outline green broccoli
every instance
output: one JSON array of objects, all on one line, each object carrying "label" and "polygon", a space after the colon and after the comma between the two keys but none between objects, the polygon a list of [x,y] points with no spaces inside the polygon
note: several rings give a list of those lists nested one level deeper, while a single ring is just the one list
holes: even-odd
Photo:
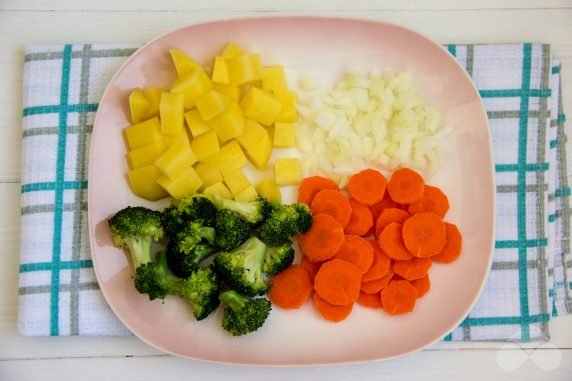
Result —
[{"label": "green broccoli", "polygon": [[126,207],[118,212],[108,220],[110,230],[113,240],[115,246],[119,248],[127,248],[130,253],[135,270],[143,264],[151,262],[151,250],[153,241],[157,241],[163,238],[164,232],[161,223],[161,213],[144,207]]},{"label": "green broccoli", "polygon": [[237,213],[246,221],[254,225],[255,225],[263,221],[266,217],[269,211],[269,202],[263,197],[259,196],[256,200],[250,201],[239,201],[227,199],[214,195],[212,199],[218,209],[226,209],[231,210]]},{"label": "green broccoli", "polygon": [[176,235],[176,240],[179,250],[187,255],[197,244],[204,240],[210,244],[214,243],[215,235],[215,228],[203,226],[201,221],[192,221],[185,225]]},{"label": "green broccoli", "polygon": [[281,272],[293,263],[295,256],[295,251],[293,247],[291,242],[285,244],[278,247],[268,247],[265,260],[263,267],[263,272],[270,276],[275,275]]},{"label": "green broccoli", "polygon": [[167,262],[165,252],[158,252],[156,258],[156,262],[148,262],[138,267],[137,267],[134,278],[135,287],[139,293],[148,295],[150,300],[159,299],[163,299],[168,295],[174,294],[176,290],[180,287],[181,279],[169,274],[167,270]]},{"label": "green broccoli", "polygon": [[277,247],[288,243],[292,237],[300,233],[306,232],[310,227],[312,223],[312,217],[311,212],[307,205],[301,203],[299,204],[284,205],[282,204],[273,204],[268,218],[261,224],[258,236],[264,243],[270,247]]},{"label": "green broccoli", "polygon": [[217,212],[215,223],[215,228],[216,234],[215,245],[221,250],[227,251],[235,249],[243,243],[250,235],[251,229],[251,225],[240,217],[236,212],[226,209],[222,209]]},{"label": "green broccoli", "polygon": [[166,256],[169,269],[177,276],[185,279],[198,270],[201,262],[208,257],[216,252],[217,250],[215,246],[200,243],[194,246],[190,251],[186,253],[180,250],[178,243],[175,241],[169,241],[167,245]]},{"label": "green broccoli", "polygon": [[223,313],[222,322],[222,327],[234,336],[241,336],[255,331],[262,327],[269,315],[272,308],[271,303],[268,299],[264,298],[253,299],[249,299],[232,290],[224,291],[220,296],[220,300],[228,304]]},{"label": "green broccoli", "polygon": [[194,222],[200,222],[201,226],[206,227],[213,227],[217,209],[213,202],[208,197],[199,194],[198,193],[175,202],[163,211],[161,222],[166,235],[170,239],[174,238],[178,233],[186,228],[189,223]]},{"label": "green broccoli", "polygon": [[227,251],[219,253],[214,260],[215,269],[221,277],[230,287],[247,296],[265,295],[269,288],[269,284],[262,270],[265,261],[267,249],[265,244],[255,237],[251,237],[239,247],[232,251]]}]

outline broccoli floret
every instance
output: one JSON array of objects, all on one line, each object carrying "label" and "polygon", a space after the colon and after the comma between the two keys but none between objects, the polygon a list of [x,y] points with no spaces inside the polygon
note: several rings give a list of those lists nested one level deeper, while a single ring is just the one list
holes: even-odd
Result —
[{"label": "broccoli floret", "polygon": [[187,253],[181,251],[176,241],[168,241],[166,254],[168,266],[171,271],[177,276],[185,279],[198,270],[201,262],[208,257],[216,252],[217,250],[215,246],[200,243],[196,245]]},{"label": "broccoli floret", "polygon": [[193,308],[193,313],[196,320],[201,320],[205,318],[218,307],[220,301],[218,297],[221,283],[216,273],[210,265],[209,267],[200,269],[195,272],[188,278],[184,280],[181,287],[178,291],[178,295],[191,304]]},{"label": "broccoli floret", "polygon": [[115,246],[121,248],[127,248],[131,255],[134,268],[136,269],[143,264],[151,262],[151,250],[152,242],[160,240],[164,234],[161,224],[161,213],[144,207],[128,207],[119,211],[112,217],[108,221],[113,241]]},{"label": "broccoli floret", "polygon": [[164,251],[157,254],[156,262],[149,262],[137,267],[134,278],[135,287],[139,293],[148,295],[150,300],[158,299],[163,299],[168,295],[176,293],[176,290],[180,288],[181,283],[181,279],[171,275],[167,272],[167,263]]},{"label": "broccoli floret", "polygon": [[215,219],[217,211],[217,208],[210,198],[201,194],[194,194],[190,197],[186,197],[180,200],[178,204],[178,208],[184,215],[188,216],[193,220],[201,220],[205,226],[214,226]]},{"label": "broccoli floret", "polygon": [[187,254],[199,243],[204,240],[210,244],[214,243],[215,235],[215,228],[203,226],[201,221],[192,221],[185,226],[177,233],[176,238],[177,245],[179,250],[184,253]]},{"label": "broccoli floret", "polygon": [[253,332],[262,327],[269,315],[272,308],[269,300],[265,298],[249,299],[232,290],[228,290],[220,295],[220,300],[228,304],[223,313],[222,322],[222,327],[234,336],[241,336]]},{"label": "broccoli floret", "polygon": [[295,251],[291,242],[277,247],[268,247],[265,260],[263,267],[263,272],[270,276],[275,275],[281,272],[293,263],[295,256]]},{"label": "broccoli floret", "polygon": [[269,211],[269,202],[263,197],[259,196],[256,200],[250,201],[239,201],[227,199],[214,195],[212,200],[218,209],[226,209],[231,210],[237,213],[246,221],[254,225],[255,225],[263,221],[266,217]]},{"label": "broccoli floret", "polygon": [[309,207],[304,203],[298,203],[294,205],[294,209],[295,208],[298,214],[298,227],[299,233],[306,233],[311,227],[313,222],[313,218],[312,213]]},{"label": "broccoli floret", "polygon": [[269,284],[262,270],[266,256],[267,248],[265,244],[255,237],[251,237],[235,250],[222,252],[217,255],[214,260],[215,269],[222,279],[227,282],[229,286],[244,295],[249,296],[263,295],[269,290]]},{"label": "broccoli floret", "polygon": [[226,209],[222,209],[217,212],[215,223],[216,236],[215,245],[221,250],[227,251],[235,249],[243,243],[250,235],[251,229],[251,225],[240,217],[236,212]]},{"label": "broccoli floret", "polygon": [[274,204],[268,217],[262,224],[258,235],[261,240],[267,245],[271,247],[277,247],[288,243],[290,238],[302,232],[306,232],[312,224],[312,215],[306,204],[294,204],[288,205],[278,204]]}]

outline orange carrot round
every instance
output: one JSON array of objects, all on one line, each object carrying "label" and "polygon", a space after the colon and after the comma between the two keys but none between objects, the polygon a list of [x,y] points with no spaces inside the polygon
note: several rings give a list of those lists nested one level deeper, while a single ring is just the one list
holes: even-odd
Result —
[{"label": "orange carrot round", "polygon": [[383,307],[389,314],[393,315],[406,313],[410,312],[414,309],[418,293],[417,289],[407,280],[392,280],[381,292],[381,299]]},{"label": "orange carrot round", "polygon": [[268,293],[268,297],[273,304],[286,309],[299,309],[308,299],[312,292],[312,284],[309,275],[301,265],[293,264],[280,273],[270,278],[271,287]]},{"label": "orange carrot round", "polygon": [[315,291],[324,299],[330,303],[336,305],[346,305],[354,302],[358,298],[361,284],[361,272],[356,266],[348,262],[337,259],[332,259],[321,266],[315,278],[314,285]]},{"label": "orange carrot round", "polygon": [[351,197],[360,203],[368,206],[376,204],[382,200],[387,186],[387,181],[384,175],[373,169],[365,169],[351,176],[347,185],[347,189]]},{"label": "orange carrot round", "polygon": [[391,271],[392,267],[392,260],[382,252],[377,243],[377,241],[367,241],[372,246],[373,252],[373,260],[371,265],[369,269],[362,277],[362,282],[365,282],[379,279],[385,276]]},{"label": "orange carrot round", "polygon": [[317,193],[311,204],[311,208],[312,214],[327,214],[333,217],[340,222],[343,228],[349,223],[352,211],[351,205],[349,202],[340,191],[325,189]]},{"label": "orange carrot round", "polygon": [[299,236],[299,243],[303,252],[310,261],[315,262],[320,262],[332,258],[340,248],[345,241],[345,237],[342,225],[335,219],[331,216],[326,214],[318,214],[313,216],[313,222],[311,228],[304,234]]},{"label": "orange carrot round", "polygon": [[338,185],[332,180],[324,177],[318,176],[312,176],[303,179],[300,185],[298,192],[298,202],[305,203],[310,206],[314,198],[318,192],[324,189],[339,190]]},{"label": "orange carrot round", "polygon": [[449,263],[454,261],[460,256],[462,247],[462,237],[460,232],[457,226],[449,223],[445,223],[446,235],[446,239],[447,241],[444,247],[440,253],[431,258],[436,262],[445,263]]},{"label": "orange carrot round", "polygon": [[446,227],[441,217],[433,213],[418,213],[406,220],[403,225],[402,232],[404,244],[408,251],[415,257],[428,257],[436,255],[442,251],[446,243]]},{"label": "orange carrot round", "polygon": [[338,252],[336,253],[335,258],[351,263],[357,267],[362,274],[366,273],[369,269],[373,261],[373,247],[364,239],[355,235],[346,235],[344,243]]},{"label": "orange carrot round", "polygon": [[334,322],[339,322],[346,319],[350,315],[353,308],[353,303],[345,305],[334,305],[328,302],[321,297],[317,293],[313,293],[313,299],[314,305],[322,317],[329,321]]},{"label": "orange carrot round", "polygon": [[429,258],[414,258],[404,261],[395,261],[393,269],[394,272],[409,281],[420,279],[426,276],[432,264],[432,260]]},{"label": "orange carrot round", "polygon": [[407,211],[397,208],[386,208],[381,212],[376,221],[375,226],[375,235],[378,236],[383,230],[387,225],[393,222],[397,222],[401,224],[410,217],[409,213]]},{"label": "orange carrot round", "polygon": [[408,204],[413,203],[421,199],[424,193],[424,181],[421,175],[411,169],[403,168],[394,172],[388,184],[387,188],[392,200],[397,203],[402,204]]},{"label": "orange carrot round", "polygon": [[360,295],[357,300],[359,304],[365,307],[377,309],[382,307],[381,301],[381,297],[380,293],[368,294],[360,291]]},{"label": "orange carrot round", "polygon": [[425,185],[423,197],[418,201],[411,204],[408,207],[409,214],[412,215],[419,213],[426,212],[432,212],[442,217],[443,218],[446,214],[449,209],[449,202],[447,196],[438,188],[434,186]]},{"label": "orange carrot round", "polygon": [[393,271],[381,278],[374,280],[361,283],[360,288],[361,291],[368,294],[378,293],[386,287],[389,282],[393,280],[394,275]]},{"label": "orange carrot round", "polygon": [[389,257],[396,260],[407,260],[412,258],[411,254],[404,245],[402,234],[402,224],[394,222],[386,226],[378,237],[378,243],[383,252]]},{"label": "orange carrot round", "polygon": [[313,284],[315,276],[317,273],[322,263],[323,262],[313,262],[308,259],[307,256],[303,255],[302,258],[301,262],[301,266],[306,270],[309,276],[312,283]]},{"label": "orange carrot round", "polygon": [[369,208],[353,200],[350,200],[350,204],[352,209],[349,222],[345,228],[345,233],[353,235],[361,236],[365,235],[369,231],[373,224],[373,218],[371,212]]},{"label": "orange carrot round", "polygon": [[414,287],[418,290],[418,294],[417,297],[420,298],[424,296],[430,289],[431,285],[430,284],[430,280],[428,274],[425,277],[415,280],[411,282]]}]

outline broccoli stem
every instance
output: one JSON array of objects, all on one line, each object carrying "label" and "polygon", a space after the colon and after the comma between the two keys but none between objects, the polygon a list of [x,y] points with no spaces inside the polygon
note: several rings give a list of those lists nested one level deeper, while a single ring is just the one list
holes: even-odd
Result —
[{"label": "broccoli stem", "polygon": [[233,290],[228,290],[219,295],[219,299],[224,302],[228,304],[231,309],[236,312],[240,311],[244,306],[247,303],[248,299],[237,292]]},{"label": "broccoli stem", "polygon": [[151,262],[151,250],[152,242],[151,238],[142,239],[134,237],[124,239],[128,247],[131,254],[134,268],[137,269],[140,265]]}]

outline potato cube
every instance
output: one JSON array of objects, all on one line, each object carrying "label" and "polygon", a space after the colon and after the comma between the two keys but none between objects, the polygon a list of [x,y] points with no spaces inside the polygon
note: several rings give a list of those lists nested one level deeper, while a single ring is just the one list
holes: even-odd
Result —
[{"label": "potato cube", "polygon": [[169,52],[170,55],[178,75],[180,77],[187,74],[195,68],[200,66],[199,64],[183,52],[177,49],[170,49]]},{"label": "potato cube", "polygon": [[244,153],[235,139],[222,146],[220,150],[217,155],[205,159],[204,161],[212,164],[216,164],[222,173],[223,177],[227,175],[233,171],[242,167],[247,164],[247,159]]},{"label": "potato cube", "polygon": [[168,90],[160,88],[151,87],[144,90],[143,91],[150,104],[146,114],[145,119],[154,117],[159,116],[159,110],[161,95],[163,92],[167,92]]},{"label": "potato cube", "polygon": [[157,179],[157,183],[167,191],[174,199],[180,199],[187,195],[195,194],[199,188],[200,189],[202,185],[202,181],[193,168],[194,167],[188,167],[180,176],[173,180],[165,176],[161,176]]},{"label": "potato cube", "polygon": [[202,193],[208,196],[212,196],[216,195],[226,199],[233,199],[233,196],[229,189],[221,182],[217,183],[209,186],[204,189]]},{"label": "potato cube", "polygon": [[235,139],[240,143],[240,144],[244,150],[248,149],[258,142],[263,136],[268,134],[268,131],[257,122],[246,117],[243,133]]},{"label": "potato cube", "polygon": [[231,102],[223,113],[207,122],[213,131],[214,130],[222,143],[224,143],[242,134],[244,129],[244,117],[241,109],[237,103]]},{"label": "potato cube", "polygon": [[218,56],[216,56],[214,60],[213,65],[211,77],[212,82],[222,84],[229,85],[229,75],[227,63],[225,58]]},{"label": "potato cube", "polygon": [[272,92],[277,91],[283,91],[287,90],[287,84],[284,70],[282,66],[272,66],[268,67],[262,67],[262,89],[268,91]]},{"label": "potato cube", "polygon": [[185,146],[190,148],[190,141],[189,137],[186,132],[185,130],[181,135],[177,136],[173,135],[163,135],[163,141],[167,147],[168,148],[172,146],[174,144],[180,142],[178,143],[183,143]]},{"label": "potato cube", "polygon": [[295,104],[297,100],[297,93],[293,91],[286,90],[274,91],[274,97],[281,103],[282,107],[280,112],[276,118],[275,122],[292,123],[298,121],[298,113],[296,109]]},{"label": "potato cube", "polygon": [[191,166],[197,161],[196,157],[191,149],[180,142],[177,142],[165,151],[160,157],[155,160],[154,164],[162,173],[164,175],[170,179],[177,179],[187,168]]},{"label": "potato cube", "polygon": [[180,136],[184,129],[184,110],[183,106],[184,98],[183,94],[175,94],[166,92],[161,95],[160,108],[161,129],[161,133],[165,135],[171,135]]},{"label": "potato cube", "polygon": [[131,189],[135,195],[151,201],[155,201],[168,196],[167,192],[157,184],[156,180],[160,177],[161,173],[153,164],[132,170],[127,173],[127,176]]},{"label": "potato cube", "polygon": [[229,76],[229,85],[237,86],[261,79],[262,71],[260,55],[256,52],[251,54],[245,54],[230,58],[227,61]]},{"label": "potato cube", "polygon": [[199,162],[214,155],[218,153],[220,148],[217,136],[214,131],[209,131],[199,136],[194,138],[191,143],[191,149],[195,154]]},{"label": "potato cube", "polygon": [[157,142],[162,141],[161,130],[161,125],[158,117],[150,119],[143,122],[127,127],[123,129],[124,136],[129,150],[131,151],[148,145]]},{"label": "potato cube", "polygon": [[241,95],[241,88],[237,86],[232,86],[219,83],[213,83],[213,89],[221,93],[226,95],[233,101],[238,103],[240,101]]},{"label": "potato cube", "polygon": [[268,126],[274,123],[283,105],[274,97],[270,94],[256,87],[251,87],[240,103],[240,105],[245,116],[254,120],[264,125]]},{"label": "potato cube", "polygon": [[255,189],[251,184],[238,194],[234,196],[234,199],[238,201],[242,201],[246,202],[255,200],[258,196],[258,195]]},{"label": "potato cube", "polygon": [[211,130],[207,123],[202,119],[197,109],[193,109],[186,112],[184,116],[186,122],[189,130],[193,138],[195,138],[198,136]]},{"label": "potato cube", "polygon": [[196,103],[196,107],[204,121],[207,122],[217,116],[223,113],[227,108],[230,102],[230,98],[226,95],[219,92],[215,90],[211,90],[206,94],[197,99]]},{"label": "potato cube", "polygon": [[130,109],[131,121],[134,124],[138,123],[146,119],[147,112],[150,106],[150,102],[147,98],[142,90],[137,88],[130,93],[129,98],[129,105]]},{"label": "potato cube", "polygon": [[207,187],[223,180],[222,174],[216,163],[199,162],[195,164],[194,168],[201,179],[204,187]]},{"label": "potato cube", "polygon": [[235,197],[246,188],[252,185],[250,181],[243,171],[239,169],[227,173],[224,177],[224,182],[228,188]]},{"label": "potato cube", "polygon": [[221,55],[223,58],[228,59],[233,58],[246,53],[244,50],[234,43],[233,42],[229,42],[225,47]]},{"label": "potato cube", "polygon": [[268,135],[264,135],[258,142],[251,147],[247,149],[245,153],[250,161],[257,169],[262,170],[266,167],[272,151],[272,141]]},{"label": "potato cube", "polygon": [[131,151],[127,154],[127,158],[129,165],[131,169],[135,169],[153,164],[153,163],[167,148],[164,142],[156,142],[149,145]]},{"label": "potato cube", "polygon": [[200,66],[193,69],[188,73],[178,78],[173,85],[171,89],[171,93],[179,93],[184,94],[184,106],[185,110],[193,108],[197,99],[209,92],[212,88],[212,82],[202,68]]},{"label": "potato cube", "polygon": [[265,197],[268,201],[273,202],[277,202],[281,203],[282,199],[280,190],[277,184],[272,180],[268,179],[264,179],[255,188],[257,192],[260,196]]},{"label": "potato cube", "polygon": [[276,183],[280,186],[291,185],[296,185],[300,183],[302,178],[301,170],[300,168],[299,159],[295,158],[278,158],[275,162],[275,179]]},{"label": "potato cube", "polygon": [[273,136],[273,143],[274,147],[286,148],[290,148],[295,146],[295,140],[296,136],[295,129],[295,124],[291,123],[277,123],[274,125]]}]

